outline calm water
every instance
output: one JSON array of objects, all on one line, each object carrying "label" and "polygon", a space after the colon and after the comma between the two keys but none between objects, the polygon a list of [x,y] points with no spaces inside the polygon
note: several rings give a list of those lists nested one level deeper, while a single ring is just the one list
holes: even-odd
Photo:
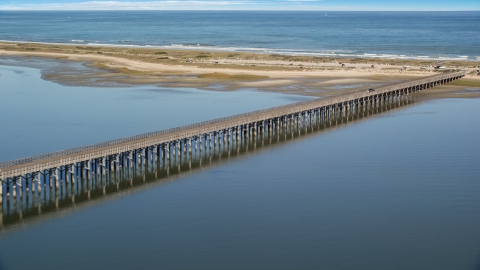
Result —
[{"label": "calm water", "polygon": [[[41,79],[41,70],[32,68],[0,65],[0,116],[0,162],[96,143],[179,126],[286,104],[308,99],[308,97],[259,92],[252,90],[229,92],[218,92],[190,89],[171,89],[152,86],[115,88],[71,87],[56,84]],[[52,62],[31,59],[39,68]],[[18,61],[0,58],[0,62],[17,63]],[[74,63],[76,69],[81,64]],[[49,68],[62,68],[56,67],[50,65]]]},{"label": "calm water", "polygon": [[88,12],[83,11],[51,12],[10,12],[0,11],[0,40],[85,44],[112,44],[122,46],[155,46],[185,49],[191,48],[236,51],[250,51],[270,53],[347,56],[431,59],[459,59],[480,60],[480,52],[478,48],[480,32],[480,12],[327,12],[282,12],[186,11],[124,11],[106,12],[102,11]]},{"label": "calm water", "polygon": [[[261,147],[261,140],[257,141],[258,149],[231,159],[224,155],[223,161],[185,175],[115,196],[95,195],[106,199],[91,199],[92,203],[53,215],[4,231],[0,239],[0,257],[5,269],[133,269],[418,269],[478,269],[480,262],[480,203],[478,174],[480,118],[474,116],[480,112],[480,99],[449,99],[423,102],[322,131],[312,131],[295,139],[269,142],[269,137],[262,142],[269,147]],[[153,182],[151,173],[146,181]]]}]

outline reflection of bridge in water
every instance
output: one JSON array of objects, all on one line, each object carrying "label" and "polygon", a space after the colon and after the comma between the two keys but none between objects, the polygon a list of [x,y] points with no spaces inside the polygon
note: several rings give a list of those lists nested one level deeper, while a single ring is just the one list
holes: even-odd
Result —
[{"label": "reflection of bridge in water", "polygon": [[354,111],[337,113],[325,118],[314,118],[310,121],[301,121],[294,125],[279,129],[271,129],[259,134],[250,136],[244,136],[239,140],[219,141],[210,148],[209,144],[189,149],[180,155],[169,158],[148,153],[139,163],[132,163],[132,166],[120,166],[113,170],[92,168],[94,172],[82,175],[76,170],[73,178],[69,178],[69,181],[61,181],[58,186],[51,185],[52,181],[45,181],[43,187],[37,190],[28,188],[32,182],[31,178],[26,180],[29,185],[23,185],[16,198],[4,201],[2,206],[3,218],[3,229],[24,225],[47,218],[63,215],[80,208],[91,206],[113,199],[153,186],[160,185],[205,169],[209,169],[227,162],[269,149],[273,147],[300,140],[355,123],[363,119],[398,109],[402,109],[418,102],[418,98],[404,97],[388,103],[358,109]]},{"label": "reflection of bridge in water", "polygon": [[[189,169],[196,166],[200,168],[213,161],[241,155],[242,151],[247,152],[257,148],[260,141],[264,145],[266,137],[275,140],[288,139],[290,133],[294,137],[297,131],[300,135],[302,129],[332,125],[332,121],[351,121],[365,113],[398,105],[411,93],[455,80],[464,76],[465,72],[438,75],[380,88],[373,92],[354,93],[327,99],[317,99],[200,123],[97,144],[18,160],[0,163],[0,191],[3,214],[3,224],[14,223],[29,216],[32,211],[36,214],[54,209],[63,208],[63,204],[77,205],[79,201],[88,200],[108,193],[112,190],[121,190],[134,185],[140,174],[145,182],[147,178],[167,178],[184,170],[185,165]],[[154,170],[156,176],[151,175]]]}]

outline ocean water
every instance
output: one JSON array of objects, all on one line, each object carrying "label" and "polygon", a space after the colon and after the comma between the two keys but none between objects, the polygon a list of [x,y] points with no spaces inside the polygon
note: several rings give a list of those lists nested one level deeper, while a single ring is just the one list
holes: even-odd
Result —
[{"label": "ocean water", "polygon": [[22,11],[0,11],[0,40],[31,42],[64,43],[100,45],[133,46],[150,46],[177,49],[191,49],[233,51],[248,51],[266,53],[342,57],[383,57],[405,59],[451,59],[480,61],[480,52],[478,48],[480,33],[480,12],[276,12],[250,11],[182,11],[55,11],[30,12]]}]

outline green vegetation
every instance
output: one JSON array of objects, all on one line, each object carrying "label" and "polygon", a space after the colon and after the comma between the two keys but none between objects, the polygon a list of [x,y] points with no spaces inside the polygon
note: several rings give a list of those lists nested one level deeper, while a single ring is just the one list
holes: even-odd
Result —
[{"label": "green vegetation", "polygon": [[162,52],[156,52],[153,54],[160,55],[169,54],[166,52],[160,51]]},{"label": "green vegetation", "polygon": [[196,58],[207,58],[211,56],[205,55],[197,55]]}]

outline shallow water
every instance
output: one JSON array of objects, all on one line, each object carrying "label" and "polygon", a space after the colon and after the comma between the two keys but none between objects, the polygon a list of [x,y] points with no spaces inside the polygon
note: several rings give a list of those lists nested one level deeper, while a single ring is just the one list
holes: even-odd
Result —
[{"label": "shallow water", "polygon": [[[140,177],[134,181],[140,187],[116,196],[97,194],[83,205],[65,206],[64,211],[46,210],[45,215],[16,223],[3,231],[0,240],[0,259],[5,269],[103,269],[107,268],[176,269],[388,269],[477,269],[480,264],[480,195],[479,169],[480,147],[477,137],[480,133],[480,99],[452,99],[425,101],[420,99],[417,103],[321,131],[312,131],[295,139],[275,141],[268,147],[260,147],[263,141],[257,141],[258,150],[229,159],[224,155],[221,162],[216,157],[212,166],[155,182],[151,173],[146,177],[148,185]],[[122,100],[133,93],[111,91],[112,100]],[[116,116],[102,109],[100,101],[98,107],[88,107],[101,115]],[[186,95],[174,94],[185,99],[198,93],[188,91]],[[146,90],[140,94],[151,97],[158,93]],[[149,118],[139,123],[156,122],[155,118]],[[45,134],[39,134],[33,140],[42,140]],[[146,101],[150,99],[131,99],[131,102]],[[53,92],[38,87],[35,91]],[[195,113],[188,113],[183,119],[188,119]],[[104,116],[96,123],[104,123]],[[270,144],[268,138],[262,144]]]},{"label": "shallow water", "polygon": [[[193,89],[172,89],[153,86],[110,88],[64,86],[42,80],[40,69],[14,66],[0,66],[0,93],[2,97],[0,101],[0,150],[0,162],[81,146],[194,123],[310,99],[310,97],[259,92],[252,90],[229,92],[217,92]],[[38,63],[34,66],[44,68],[45,63]],[[68,63],[74,65],[81,65],[77,63]]]}]

